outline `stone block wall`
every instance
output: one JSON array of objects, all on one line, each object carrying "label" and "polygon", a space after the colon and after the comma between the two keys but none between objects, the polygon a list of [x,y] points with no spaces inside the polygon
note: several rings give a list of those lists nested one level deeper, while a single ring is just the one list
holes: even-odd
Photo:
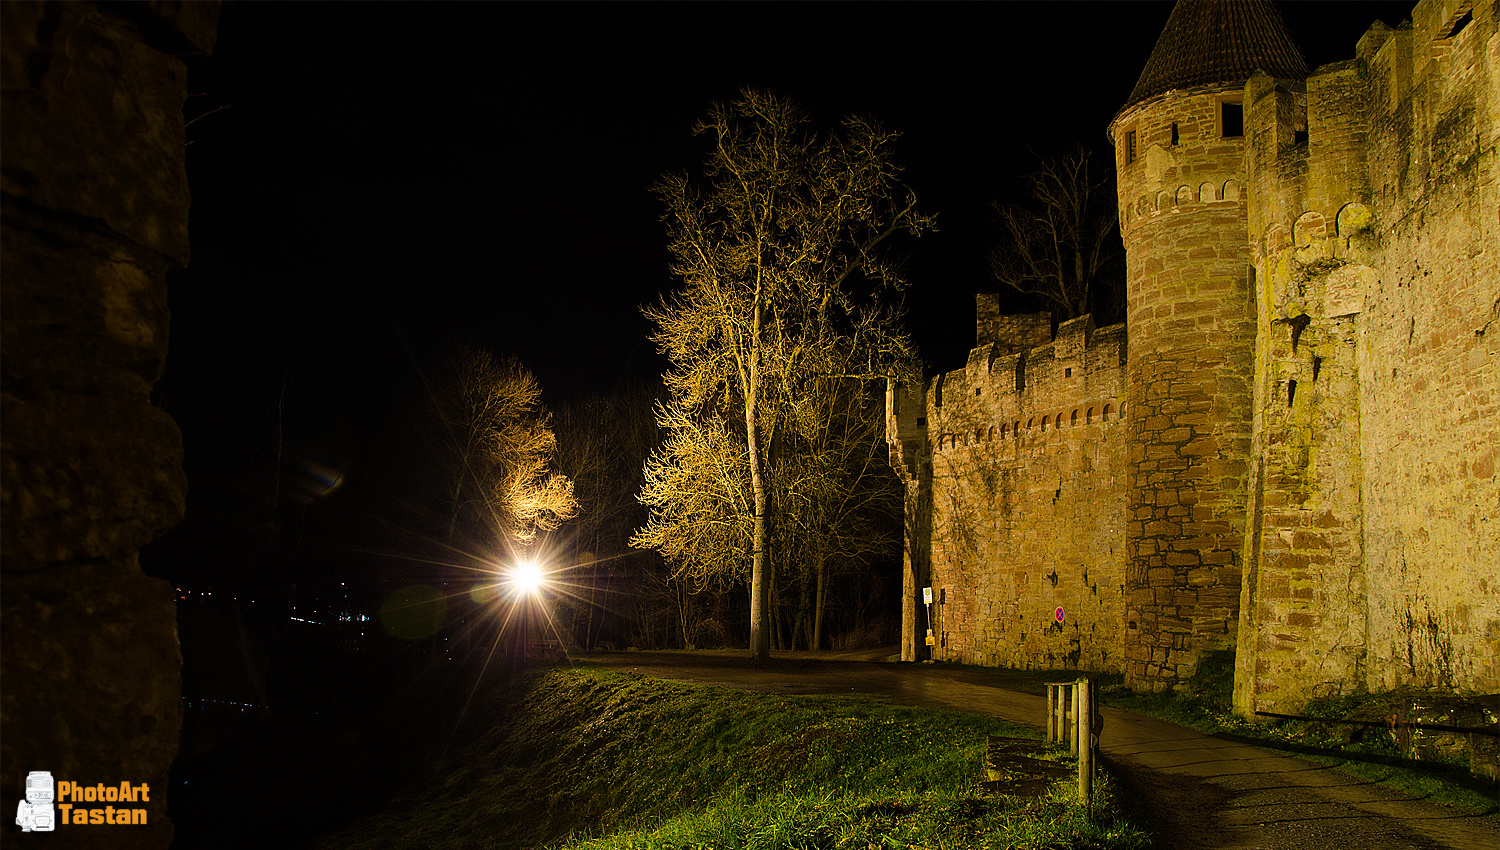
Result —
[{"label": "stone block wall", "polygon": [[[1249,250],[1245,237],[1243,139],[1222,134],[1221,105],[1240,102],[1240,92],[1213,86],[1171,91],[1124,110],[1111,128],[1121,159],[1116,168],[1127,262],[1127,321],[1130,331],[1127,442],[1128,451],[1126,617],[1126,684],[1145,691],[1172,688],[1191,677],[1206,653],[1234,648],[1237,630],[1252,401],[1251,384],[1255,331]],[[1127,162],[1132,132],[1136,159]]]},{"label": "stone block wall", "polygon": [[[166,812],[167,771],[176,751],[181,712],[174,593],[168,584],[140,573],[138,549],[181,517],[185,489],[178,427],[147,399],[166,356],[168,321],[165,273],[188,262],[188,192],[184,162],[185,68],[175,56],[212,48],[217,4],[0,3],[0,175],[3,284],[0,288],[0,398],[4,427],[0,456],[0,682],[0,810],[15,812],[27,772],[40,769],[81,784],[150,784],[147,825],[126,827],[60,826],[53,839],[75,847],[167,847],[173,834]],[[18,828],[9,816],[1,827],[8,842],[17,842]]]},{"label": "stone block wall", "polygon": [[1378,23],[1360,42],[1358,60],[1320,68],[1307,82],[1307,141],[1280,135],[1299,105],[1263,78],[1249,82],[1253,141],[1246,159],[1252,182],[1251,242],[1256,251],[1258,330],[1252,516],[1244,545],[1247,568],[1236,676],[1237,710],[1295,712],[1312,697],[1408,684],[1484,693],[1500,690],[1500,589],[1500,492],[1494,470],[1500,440],[1500,347],[1490,329],[1500,323],[1500,206],[1496,192],[1497,43],[1493,6],[1425,1],[1413,12],[1414,27],[1395,32]]},{"label": "stone block wall", "polygon": [[1005,317],[1011,320],[979,328],[978,338],[993,341],[972,350],[967,368],[938,377],[923,397],[908,395],[894,424],[904,457],[921,457],[930,478],[910,481],[909,489],[925,484],[929,514],[926,568],[936,595],[931,623],[937,638],[933,658],[1012,667],[1120,671],[1123,660],[1122,625],[1124,451],[1121,401],[1125,339],[1122,325],[1096,330],[1089,316],[1062,324],[1049,344],[1027,348],[1037,323],[1032,317]]},{"label": "stone block wall", "polygon": [[997,354],[1016,354],[1047,343],[1052,339],[1051,317],[1049,313],[1002,315],[1000,311],[1000,296],[993,293],[981,293],[976,296],[977,336],[976,347],[981,348],[995,344]]},{"label": "stone block wall", "polygon": [[1413,10],[1413,29],[1398,32],[1371,57],[1369,174],[1376,241],[1360,258],[1375,271],[1364,294],[1360,348],[1362,434],[1365,458],[1365,552],[1370,574],[1368,679],[1374,688],[1410,682],[1489,693],[1500,691],[1500,478],[1500,258],[1500,30],[1494,4],[1427,1]]}]

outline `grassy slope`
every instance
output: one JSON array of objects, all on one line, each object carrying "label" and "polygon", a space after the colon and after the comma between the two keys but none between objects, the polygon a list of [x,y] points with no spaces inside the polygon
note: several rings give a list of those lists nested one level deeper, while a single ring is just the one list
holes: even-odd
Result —
[{"label": "grassy slope", "polygon": [[1035,732],[977,716],[897,707],[860,699],[771,696],[643,678],[598,669],[576,668],[528,672],[491,692],[441,766],[377,815],[326,838],[320,846],[344,848],[518,848],[560,843],[607,848],[727,847],[849,848],[888,847],[1133,847],[1145,845],[1144,836],[1118,819],[1109,803],[1096,804],[1092,820],[1062,790],[1041,801],[980,796],[975,789],[987,734],[1036,738]]},{"label": "grassy slope", "polygon": [[[1089,674],[1102,687],[1102,704],[1177,723],[1202,732],[1299,755],[1416,797],[1469,812],[1500,816],[1500,786],[1486,779],[1470,775],[1465,763],[1417,762],[1401,757],[1390,735],[1382,730],[1362,730],[1332,722],[1340,719],[1377,720],[1400,712],[1415,697],[1432,696],[1426,691],[1397,691],[1312,701],[1304,715],[1323,719],[1319,722],[1260,719],[1254,722],[1235,716],[1230,709],[1233,674],[1233,653],[1218,653],[1206,660],[1185,694],[1135,694],[1124,688],[1120,674]],[[1044,696],[1046,681],[1071,681],[1078,671],[1026,671],[979,667],[965,668],[1001,687]]]}]

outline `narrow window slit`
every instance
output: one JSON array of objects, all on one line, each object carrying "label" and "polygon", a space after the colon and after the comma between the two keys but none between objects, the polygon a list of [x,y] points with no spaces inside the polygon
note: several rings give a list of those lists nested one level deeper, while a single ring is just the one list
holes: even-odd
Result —
[{"label": "narrow window slit", "polygon": [[1311,318],[1306,314],[1301,314],[1289,321],[1292,327],[1291,341],[1293,354],[1296,353],[1301,334],[1311,322]]}]

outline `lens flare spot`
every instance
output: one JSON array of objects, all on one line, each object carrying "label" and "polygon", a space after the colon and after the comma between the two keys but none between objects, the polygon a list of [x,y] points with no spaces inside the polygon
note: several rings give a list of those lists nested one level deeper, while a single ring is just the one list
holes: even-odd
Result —
[{"label": "lens flare spot", "polygon": [[438,589],[424,585],[414,585],[396,591],[387,597],[380,610],[381,624],[388,633],[397,638],[416,640],[431,636],[441,628],[445,620],[447,603]]},{"label": "lens flare spot", "polygon": [[500,589],[498,585],[493,583],[488,583],[474,586],[469,592],[470,599],[478,605],[485,606],[498,602],[500,598]]},{"label": "lens flare spot", "polygon": [[287,486],[283,493],[286,497],[302,504],[310,504],[330,496],[342,487],[345,475],[343,470],[338,464],[314,457],[303,457],[290,461],[286,480]]}]

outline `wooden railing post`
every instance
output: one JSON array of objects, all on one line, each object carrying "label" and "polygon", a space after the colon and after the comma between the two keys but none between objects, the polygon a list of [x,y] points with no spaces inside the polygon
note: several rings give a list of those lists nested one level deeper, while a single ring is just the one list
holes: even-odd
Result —
[{"label": "wooden railing post", "polygon": [[1093,690],[1088,679],[1080,676],[1074,687],[1074,715],[1076,724],[1075,737],[1075,748],[1078,758],[1078,785],[1080,802],[1086,806],[1090,805],[1091,800],[1093,761],[1093,736],[1092,731],[1094,711],[1093,698]]}]

